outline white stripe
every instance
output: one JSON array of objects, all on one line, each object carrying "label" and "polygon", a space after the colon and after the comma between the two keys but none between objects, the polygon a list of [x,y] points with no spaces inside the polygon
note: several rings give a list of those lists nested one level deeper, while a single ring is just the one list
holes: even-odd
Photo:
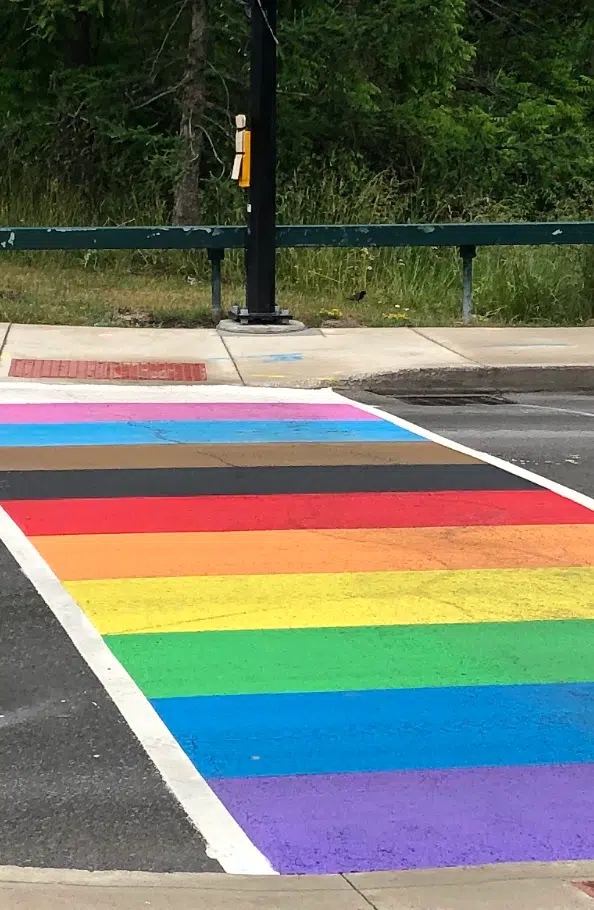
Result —
[{"label": "white stripe", "polygon": [[538,405],[524,402],[520,402],[517,407],[524,408],[542,410],[568,414],[576,416],[584,416],[594,418],[594,412],[588,412],[566,408],[558,407],[547,405]]},{"label": "white stripe", "polygon": [[205,839],[208,856],[218,861],[226,873],[264,875],[277,874],[268,861],[259,851],[209,787],[132,679],[115,658],[97,631],[23,533],[4,510],[0,508],[0,537],[47,604],[84,659],[100,681],[192,822]]},{"label": "white stripe", "polygon": [[307,403],[316,404],[335,402],[335,393],[330,389],[317,390],[228,386],[157,386],[78,385],[11,382],[0,382],[0,403],[12,404],[88,402],[165,403],[175,402],[252,403]]},{"label": "white stripe", "polygon": [[417,434],[430,441],[464,454],[470,455],[496,467],[543,487],[565,498],[572,500],[590,510],[594,510],[594,499],[586,495],[513,464],[487,453],[475,450],[457,442],[450,440],[406,420],[385,412],[377,407],[357,402],[338,394],[334,392],[335,400],[343,403],[348,401],[362,410],[380,417],[387,421]]}]

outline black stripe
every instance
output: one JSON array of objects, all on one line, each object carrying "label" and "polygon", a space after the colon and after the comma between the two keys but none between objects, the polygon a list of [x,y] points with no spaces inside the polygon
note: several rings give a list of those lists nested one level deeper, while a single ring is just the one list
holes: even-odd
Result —
[{"label": "black stripe", "polygon": [[532,490],[537,486],[505,471],[486,464],[454,464],[436,465],[414,464],[410,465],[357,465],[304,467],[290,466],[238,468],[210,468],[94,470],[5,472],[0,475],[0,498],[5,500],[128,497],[321,493],[474,490]]}]

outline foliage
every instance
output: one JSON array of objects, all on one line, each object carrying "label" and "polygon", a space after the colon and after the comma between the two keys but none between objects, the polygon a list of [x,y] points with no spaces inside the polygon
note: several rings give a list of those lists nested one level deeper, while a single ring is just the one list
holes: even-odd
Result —
[{"label": "foliage", "polygon": [[[303,191],[287,211],[298,209],[309,192],[308,220],[324,220],[333,214],[320,211],[320,184],[330,174],[342,199],[364,179],[372,188],[381,179],[397,190],[395,207],[377,201],[376,220],[494,217],[540,218],[576,210],[585,215],[594,203],[594,20],[590,0],[278,0],[279,80],[279,185],[284,196],[298,185]],[[5,38],[0,49],[0,195],[13,200],[28,192],[40,200],[48,194],[78,199],[98,222],[163,219],[169,216],[180,167],[180,110],[191,16],[192,0],[0,0],[0,31]],[[208,26],[202,176],[203,218],[231,221],[241,217],[241,200],[228,178],[233,152],[233,114],[247,108],[248,21],[242,0],[203,0]],[[23,212],[16,215],[22,221],[36,216]]]}]

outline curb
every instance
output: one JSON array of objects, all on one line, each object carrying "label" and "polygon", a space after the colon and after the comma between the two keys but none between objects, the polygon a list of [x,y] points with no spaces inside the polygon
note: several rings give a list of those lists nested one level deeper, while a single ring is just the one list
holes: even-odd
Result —
[{"label": "curb", "polygon": [[135,871],[126,870],[94,871],[71,869],[0,866],[0,895],[4,886],[13,885],[34,887],[43,886],[66,886],[87,889],[115,888],[125,890],[142,888],[193,891],[245,892],[246,896],[253,892],[321,891],[343,891],[349,889],[342,875],[302,876],[252,875],[220,873],[178,873]]},{"label": "curb", "polygon": [[224,873],[162,873],[120,870],[105,871],[11,866],[0,866],[0,889],[7,884],[32,885],[66,885],[82,887],[159,887],[185,889],[268,891],[330,891],[343,890],[346,881],[360,889],[375,888],[403,888],[436,886],[445,887],[458,884],[473,885],[499,881],[548,880],[567,881],[594,878],[594,860],[486,864],[479,866],[444,867],[401,871],[366,872],[319,875],[235,875]]},{"label": "curb", "polygon": [[549,392],[562,393],[594,391],[594,366],[523,366],[479,367],[403,370],[392,372],[349,377],[335,382],[335,389],[358,389],[382,395],[441,394],[471,394],[511,392]]}]

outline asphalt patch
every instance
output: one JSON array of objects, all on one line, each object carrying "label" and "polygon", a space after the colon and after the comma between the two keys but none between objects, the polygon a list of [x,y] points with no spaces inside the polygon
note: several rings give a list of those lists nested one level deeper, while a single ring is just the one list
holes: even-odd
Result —
[{"label": "asphalt patch", "polygon": [[92,671],[88,667],[54,616],[4,546],[0,542],[0,864],[97,870],[117,869],[162,872],[221,872],[218,863],[206,856],[204,840],[194,828]]}]

